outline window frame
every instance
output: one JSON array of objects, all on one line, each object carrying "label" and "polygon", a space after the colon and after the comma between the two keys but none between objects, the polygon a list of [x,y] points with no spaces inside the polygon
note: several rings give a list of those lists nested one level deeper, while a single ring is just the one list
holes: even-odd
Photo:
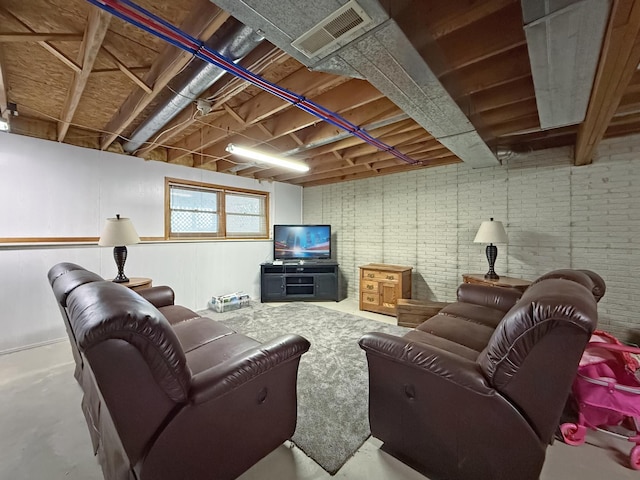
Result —
[{"label": "window frame", "polygon": [[[269,208],[270,192],[264,191],[241,188],[175,178],[165,177],[165,204],[164,208],[165,232],[165,240],[268,240],[270,223],[269,214],[270,210]],[[218,234],[213,235],[207,232],[201,233],[194,233],[180,234],[171,232],[171,187],[181,187],[191,190],[213,191],[218,193],[218,207],[217,211],[218,219]],[[236,194],[242,196],[255,196],[264,198],[264,212],[265,230],[264,235],[260,236],[232,235],[228,235],[227,228],[226,196]]]}]

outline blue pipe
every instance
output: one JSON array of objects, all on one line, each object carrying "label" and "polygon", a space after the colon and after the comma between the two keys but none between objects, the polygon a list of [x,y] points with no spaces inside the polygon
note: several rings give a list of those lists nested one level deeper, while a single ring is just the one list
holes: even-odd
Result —
[{"label": "blue pipe", "polygon": [[171,24],[134,3],[130,0],[116,0],[119,2],[132,8],[157,23],[170,30],[187,41],[198,46],[197,50],[172,38],[133,18],[97,0],[87,0],[88,2],[137,27],[179,48],[188,52],[206,62],[211,63],[237,77],[243,79],[336,127],[344,130],[383,151],[388,152],[409,164],[417,164],[421,163],[400,152],[395,148],[373,137],[363,129],[350,122],[341,116],[302,96],[277,85],[232,62],[218,52],[210,49],[202,42],[187,34]]}]

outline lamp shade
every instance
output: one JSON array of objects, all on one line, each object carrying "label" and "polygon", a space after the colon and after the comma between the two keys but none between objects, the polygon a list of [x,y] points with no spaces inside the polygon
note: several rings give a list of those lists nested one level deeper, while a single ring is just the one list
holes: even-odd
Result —
[{"label": "lamp shade", "polygon": [[501,221],[494,221],[492,217],[490,221],[483,221],[479,229],[474,240],[474,243],[504,243],[504,244],[508,243],[507,234]]},{"label": "lamp shade", "polygon": [[118,214],[115,218],[108,218],[105,224],[99,240],[98,245],[103,246],[123,246],[140,243],[139,237],[130,219],[128,218],[121,218]]}]

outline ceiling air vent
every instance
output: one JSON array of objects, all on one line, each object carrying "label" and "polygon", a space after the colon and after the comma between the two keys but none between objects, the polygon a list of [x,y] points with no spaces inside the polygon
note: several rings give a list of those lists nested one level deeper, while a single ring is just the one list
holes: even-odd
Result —
[{"label": "ceiling air vent", "polygon": [[346,44],[348,40],[355,38],[364,28],[371,23],[371,19],[357,3],[355,0],[351,0],[346,4],[335,12],[327,17],[316,26],[299,37],[299,38],[292,42],[292,46],[310,58],[320,55],[329,50],[340,41],[342,45]]}]

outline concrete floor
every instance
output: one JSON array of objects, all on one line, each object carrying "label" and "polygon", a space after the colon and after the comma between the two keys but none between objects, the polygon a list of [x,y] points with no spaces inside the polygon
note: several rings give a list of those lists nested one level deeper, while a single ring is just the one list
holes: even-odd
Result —
[{"label": "concrete floor", "polygon": [[[80,408],[81,392],[73,378],[73,363],[67,339],[61,342],[0,356],[0,480],[40,479],[55,480],[102,480],[101,471],[93,456],[86,426]],[[628,455],[633,445],[624,440],[598,432],[588,433],[588,443],[579,447],[572,447],[557,441],[548,450],[541,480],[566,480],[640,479],[640,472],[628,468]],[[425,477],[379,449],[381,443],[371,437],[334,477],[338,479],[396,480],[425,480]],[[333,478],[295,447],[281,446],[241,476],[241,480],[318,480]],[[395,318],[359,311],[356,301],[348,299],[338,303],[322,302],[322,306],[387,322],[395,322]]]}]

